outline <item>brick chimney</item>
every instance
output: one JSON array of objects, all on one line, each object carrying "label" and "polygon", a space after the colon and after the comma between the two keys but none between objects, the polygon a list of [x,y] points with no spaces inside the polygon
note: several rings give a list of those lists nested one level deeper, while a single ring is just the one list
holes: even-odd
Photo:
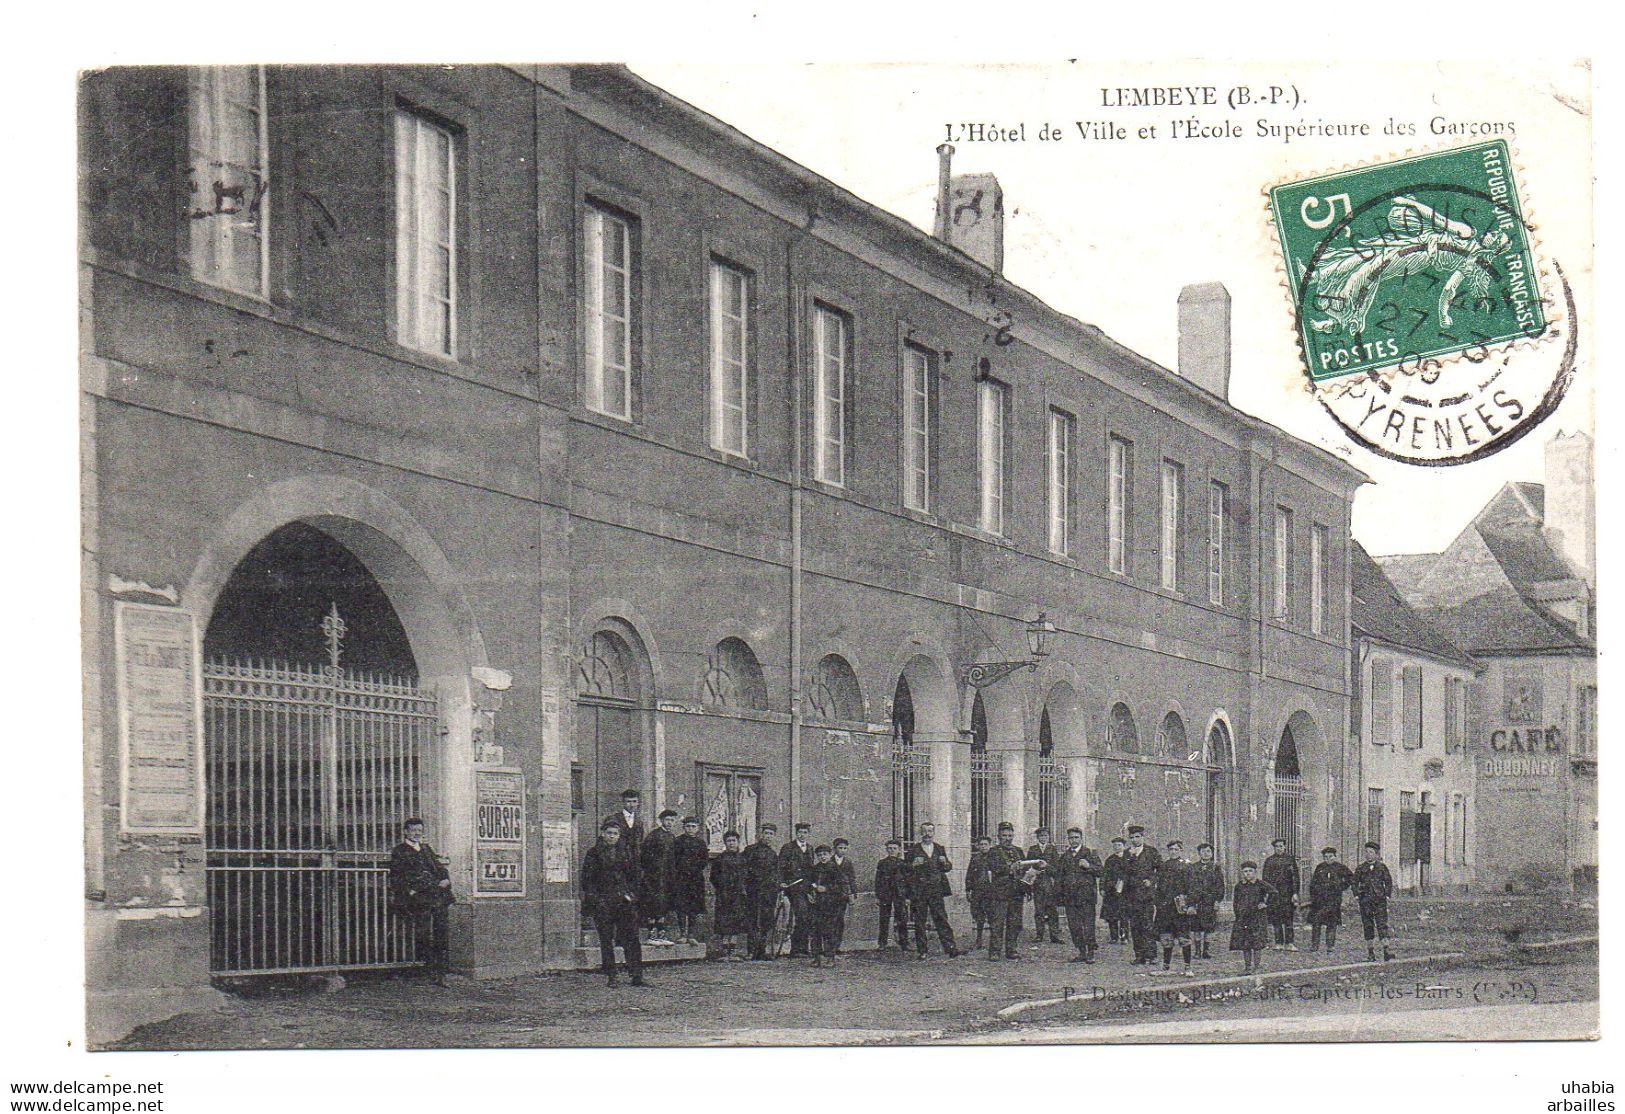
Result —
[{"label": "brick chimney", "polygon": [[1223,284],[1215,282],[1184,286],[1178,298],[1178,374],[1220,398],[1227,400],[1231,365],[1231,297]]},{"label": "brick chimney", "polygon": [[939,159],[939,175],[934,230],[937,238],[960,249],[994,272],[1001,273],[1004,259],[1004,216],[1002,191],[996,177],[990,173],[953,176],[951,171],[952,145],[944,143],[937,148]]},{"label": "brick chimney", "polygon": [[1595,589],[1595,521],[1593,441],[1582,431],[1566,434],[1560,431],[1546,443],[1544,467],[1544,523],[1546,539],[1576,570],[1579,575]]}]

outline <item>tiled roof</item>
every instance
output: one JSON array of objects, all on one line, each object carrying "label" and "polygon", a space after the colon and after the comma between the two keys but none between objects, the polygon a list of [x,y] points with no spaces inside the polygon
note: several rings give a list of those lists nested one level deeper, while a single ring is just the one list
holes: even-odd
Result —
[{"label": "tiled roof", "polygon": [[1422,614],[1468,652],[1483,655],[1575,649],[1594,649],[1594,643],[1583,636],[1570,624],[1531,602],[1509,588],[1475,597],[1453,607],[1425,610]]},{"label": "tiled roof", "polygon": [[1392,645],[1467,665],[1472,661],[1427,618],[1408,605],[1380,566],[1356,541],[1352,547],[1352,557],[1353,625],[1359,633]]}]

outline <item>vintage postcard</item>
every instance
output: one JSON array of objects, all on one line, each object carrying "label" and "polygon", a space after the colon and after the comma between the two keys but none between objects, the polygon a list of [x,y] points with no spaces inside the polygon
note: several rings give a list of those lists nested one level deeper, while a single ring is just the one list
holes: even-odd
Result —
[{"label": "vintage postcard", "polygon": [[1584,62],[1075,61],[1046,64],[286,64],[269,57],[218,64],[99,67],[78,78],[86,1024],[96,1050],[1590,1040],[1598,1029],[1598,740],[1591,72]]}]

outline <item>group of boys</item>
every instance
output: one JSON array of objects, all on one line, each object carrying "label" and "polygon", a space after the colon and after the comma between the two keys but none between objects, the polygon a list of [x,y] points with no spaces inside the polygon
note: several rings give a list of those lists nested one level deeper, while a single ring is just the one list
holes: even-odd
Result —
[{"label": "group of boys", "polygon": [[[813,846],[808,823],[796,823],[793,839],[775,849],[776,824],[762,823],[748,848],[735,830],[723,834],[724,851],[712,858],[696,817],[683,818],[683,835],[676,834],[677,812],[664,810],[658,828],[645,835],[637,818],[639,793],[629,789],[622,796],[622,810],[603,820],[598,844],[587,854],[582,873],[583,906],[598,928],[603,972],[615,983],[614,946],[621,945],[634,987],[643,985],[639,922],[648,924],[650,946],[695,942],[696,919],[705,912],[706,874],[716,897],[712,922],[720,958],[740,961],[736,942],[743,934],[749,959],[772,959],[767,944],[782,894],[792,913],[789,957],[810,957],[816,966],[834,963],[844,937],[846,916],[858,893],[847,839]],[[1004,822],[994,838],[979,836],[963,879],[980,949],[985,931],[988,960],[1019,960],[1024,901],[1033,900],[1036,939],[1059,943],[1063,910],[1076,963],[1096,962],[1096,919],[1107,921],[1109,943],[1132,945],[1133,964],[1154,975],[1160,947],[1162,973],[1170,973],[1176,947],[1188,976],[1196,959],[1209,959],[1227,882],[1210,843],[1200,843],[1195,860],[1184,859],[1182,840],[1170,840],[1163,855],[1146,843],[1144,826],[1130,825],[1104,860],[1084,844],[1081,828],[1068,828],[1066,847],[1054,845],[1048,827],[1036,829],[1036,842],[1024,849],[1016,845],[1014,824]],[[888,947],[893,928],[899,948],[924,960],[933,930],[946,957],[962,955],[944,906],[954,865],[927,822],[913,844],[889,839],[874,874],[880,948]],[[1256,970],[1264,947],[1297,951],[1293,929],[1300,887],[1299,867],[1282,839],[1262,864],[1244,862],[1232,898],[1235,917],[1229,949],[1242,952],[1248,973]],[[1355,892],[1371,959],[1376,960],[1377,940],[1390,960],[1387,902],[1394,884],[1374,842],[1366,844],[1364,862],[1351,872],[1328,846],[1310,879],[1308,913],[1315,946],[1334,947],[1344,891]],[[677,940],[669,935],[668,918],[675,916]]]}]

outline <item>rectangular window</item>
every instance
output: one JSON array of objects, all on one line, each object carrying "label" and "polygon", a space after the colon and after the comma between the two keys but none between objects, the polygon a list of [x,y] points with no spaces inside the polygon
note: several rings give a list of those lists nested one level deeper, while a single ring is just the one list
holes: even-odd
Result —
[{"label": "rectangular window", "polygon": [[755,842],[760,818],[761,770],[751,768],[738,768],[698,764],[700,817],[709,852],[719,854],[725,850],[723,835],[730,830],[739,832],[742,847]]},{"label": "rectangular window", "polygon": [[1578,756],[1591,757],[1597,753],[1597,710],[1598,690],[1596,686],[1584,685],[1579,687],[1578,696],[1576,744],[1575,752]]},{"label": "rectangular window", "polygon": [[395,117],[396,248],[396,310],[397,340],[403,345],[439,355],[453,355],[456,347],[456,257],[455,214],[456,196],[455,151],[452,133],[413,113],[399,110]]},{"label": "rectangular window", "polygon": [[1052,408],[1049,413],[1048,475],[1049,548],[1054,553],[1065,555],[1071,552],[1072,530],[1071,516],[1072,512],[1071,474],[1073,464],[1076,420],[1071,414]]},{"label": "rectangular window", "polygon": [[1445,722],[1444,729],[1446,754],[1457,753],[1463,749],[1465,741],[1465,700],[1466,688],[1464,680],[1458,677],[1447,677],[1445,681],[1444,694],[1444,708]]},{"label": "rectangular window", "polygon": [[1467,799],[1465,794],[1455,792],[1451,798],[1449,822],[1450,826],[1449,843],[1452,849],[1454,863],[1463,864],[1468,862],[1467,849]]},{"label": "rectangular window", "polygon": [[1209,498],[1208,581],[1210,603],[1221,606],[1224,601],[1224,569],[1227,543],[1226,530],[1226,507],[1228,490],[1226,485],[1216,480],[1210,483]]},{"label": "rectangular window", "polygon": [[848,361],[848,328],[846,318],[830,308],[820,305],[815,308],[814,321],[815,394],[813,442],[815,479],[838,487],[844,484],[844,442],[846,411],[846,388]]},{"label": "rectangular window", "polygon": [[1291,541],[1293,520],[1293,514],[1288,508],[1277,506],[1275,514],[1274,543],[1274,618],[1282,622],[1289,622],[1291,615],[1292,549]]},{"label": "rectangular window", "polygon": [[264,68],[260,66],[208,66],[190,70],[188,104],[189,198],[186,210],[189,225],[190,263],[194,279],[261,298],[267,296],[269,216],[268,177],[268,141]]},{"label": "rectangular window", "polygon": [[749,277],[745,272],[720,261],[712,260],[709,271],[710,327],[711,335],[710,404],[710,445],[730,455],[745,456],[748,452],[748,423]]},{"label": "rectangular window", "polygon": [[1310,568],[1311,590],[1311,631],[1317,635],[1325,632],[1328,597],[1326,570],[1328,531],[1324,525],[1314,525],[1311,534]]},{"label": "rectangular window", "polygon": [[631,418],[634,284],[633,279],[634,229],[629,221],[598,208],[588,208],[585,219],[586,369],[586,405],[590,410],[623,419]]},{"label": "rectangular window", "polygon": [[1384,809],[1384,797],[1382,788],[1368,788],[1366,827],[1366,839],[1381,843],[1383,839]]},{"label": "rectangular window", "polygon": [[931,355],[922,349],[905,345],[904,352],[903,412],[903,449],[904,501],[908,508],[922,512],[930,512],[932,493],[931,453],[932,449],[933,380]]},{"label": "rectangular window", "polygon": [[1127,440],[1113,435],[1109,441],[1108,512],[1108,564],[1110,571],[1126,575],[1128,570],[1128,555],[1131,546],[1129,508],[1132,492],[1132,446]]},{"label": "rectangular window", "polygon": [[1371,666],[1371,698],[1372,702],[1371,725],[1371,741],[1374,745],[1387,746],[1392,744],[1393,700],[1393,678],[1392,667],[1386,659],[1373,658]]},{"label": "rectangular window", "polygon": [[999,381],[988,379],[978,383],[979,410],[978,445],[980,492],[980,526],[989,533],[1004,534],[1006,524],[1005,459],[1008,443],[1008,387]]},{"label": "rectangular window", "polygon": [[1164,589],[1177,591],[1180,587],[1180,554],[1183,530],[1183,499],[1184,467],[1176,462],[1164,460],[1161,469],[1161,521],[1160,584]]},{"label": "rectangular window", "polygon": [[1404,748],[1417,750],[1423,746],[1422,667],[1415,665],[1404,665],[1402,669],[1402,718],[1404,734]]}]

